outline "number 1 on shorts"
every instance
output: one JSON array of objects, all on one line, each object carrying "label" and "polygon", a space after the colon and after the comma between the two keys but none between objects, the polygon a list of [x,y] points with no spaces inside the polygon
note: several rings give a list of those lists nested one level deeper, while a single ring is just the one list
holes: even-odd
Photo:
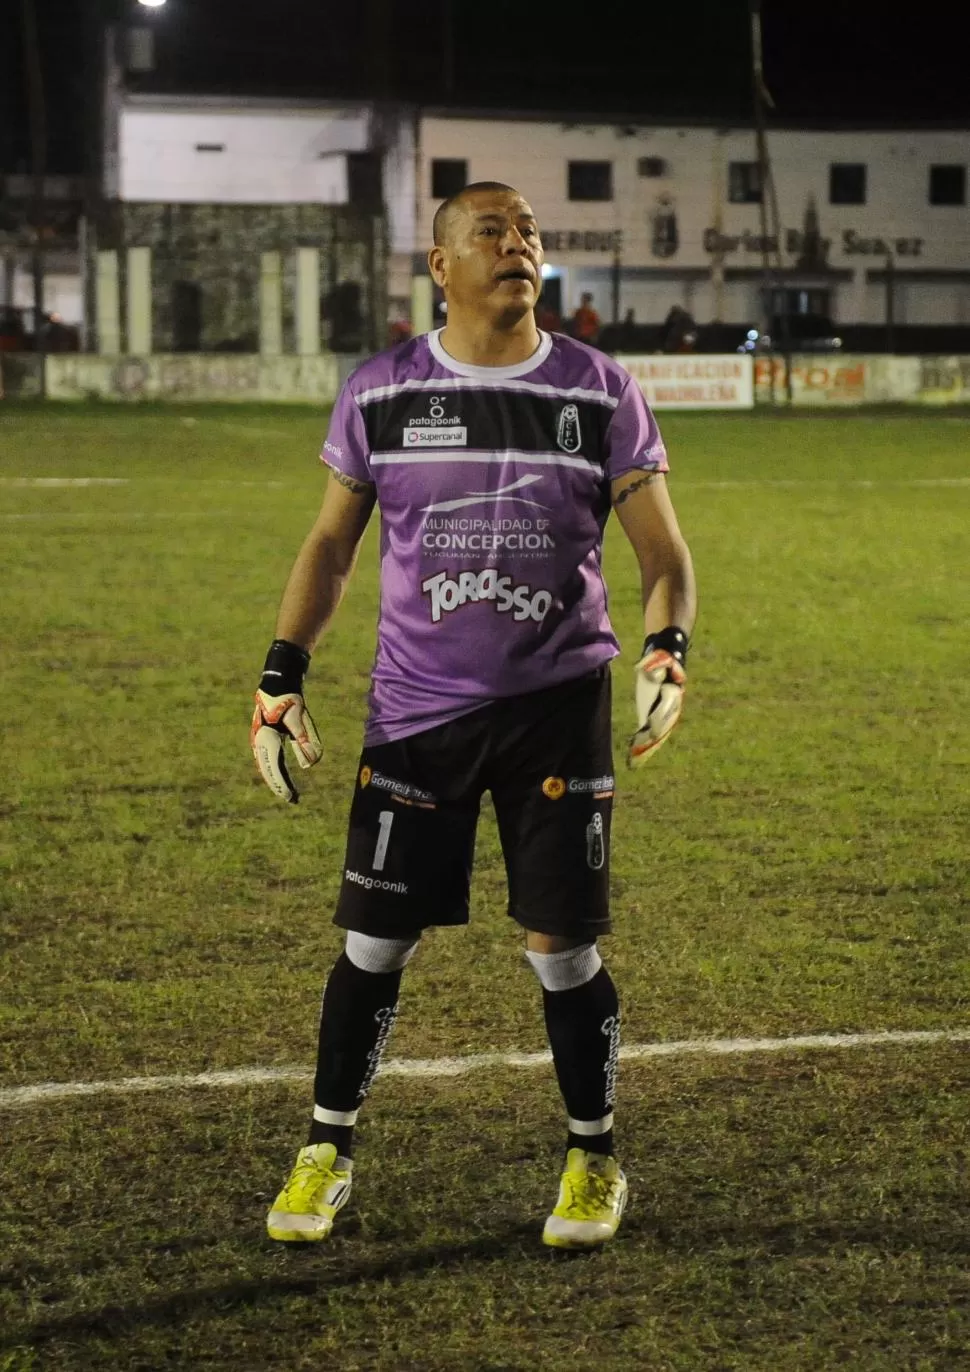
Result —
[{"label": "number 1 on shorts", "polygon": [[395,813],[388,811],[379,812],[379,833],[372,866],[373,871],[383,871],[388,847],[391,829]]}]

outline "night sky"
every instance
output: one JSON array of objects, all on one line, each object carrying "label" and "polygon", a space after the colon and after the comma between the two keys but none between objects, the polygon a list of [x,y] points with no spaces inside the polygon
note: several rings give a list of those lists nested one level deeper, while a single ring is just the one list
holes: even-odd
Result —
[{"label": "night sky", "polygon": [[[96,81],[97,19],[125,14],[157,31],[157,70],[139,81],[142,89],[340,98],[375,96],[441,106],[540,109],[653,117],[746,119],[751,107],[747,0],[589,1],[529,5],[499,0],[480,5],[464,0],[359,0],[354,4],[317,0],[170,0],[162,11],[146,11],[131,0],[32,0],[38,17],[48,115],[48,164],[52,172],[83,172]],[[889,17],[904,10],[877,0],[763,0],[765,75],[776,105],[773,120],[948,122],[970,128],[970,90],[959,18],[966,6],[950,3],[914,5],[905,21]],[[0,55],[0,171],[27,170],[29,155],[19,0],[6,0]]]}]

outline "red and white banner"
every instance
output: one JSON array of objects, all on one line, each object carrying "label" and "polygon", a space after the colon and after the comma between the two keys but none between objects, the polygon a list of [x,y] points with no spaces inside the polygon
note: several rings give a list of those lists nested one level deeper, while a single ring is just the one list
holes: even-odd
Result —
[{"label": "red and white banner", "polygon": [[751,409],[754,404],[753,369],[750,354],[705,354],[659,355],[620,355],[615,359],[634,377],[651,409]]}]

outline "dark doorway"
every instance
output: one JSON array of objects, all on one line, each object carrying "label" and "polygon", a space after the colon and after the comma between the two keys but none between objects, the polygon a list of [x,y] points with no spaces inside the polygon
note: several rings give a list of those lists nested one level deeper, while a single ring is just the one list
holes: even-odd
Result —
[{"label": "dark doorway", "polygon": [[177,280],[173,283],[172,294],[172,347],[175,352],[201,352],[202,316],[201,286],[196,282]]},{"label": "dark doorway", "polygon": [[347,153],[348,198],[351,205],[372,213],[379,213],[382,207],[383,193],[381,160],[378,153]]},{"label": "dark doorway", "polygon": [[542,284],[542,289],[540,299],[540,308],[562,319],[562,279],[559,275],[544,277]]},{"label": "dark doorway", "polygon": [[339,282],[322,303],[322,317],[330,324],[330,347],[334,352],[353,353],[361,351],[364,346],[364,322],[362,306],[362,293],[359,283],[352,281]]}]

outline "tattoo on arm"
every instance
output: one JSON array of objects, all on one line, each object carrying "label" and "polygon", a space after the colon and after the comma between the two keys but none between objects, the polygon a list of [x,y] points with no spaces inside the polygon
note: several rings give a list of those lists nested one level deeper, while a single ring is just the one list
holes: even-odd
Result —
[{"label": "tattoo on arm", "polygon": [[663,479],[663,474],[658,472],[648,472],[622,489],[614,498],[614,506],[620,505],[636,491],[641,488],[655,483]]},{"label": "tattoo on arm", "polygon": [[330,467],[329,469],[334,479],[342,486],[354,494],[363,494],[372,488],[368,484],[357,481],[334,467]]}]

